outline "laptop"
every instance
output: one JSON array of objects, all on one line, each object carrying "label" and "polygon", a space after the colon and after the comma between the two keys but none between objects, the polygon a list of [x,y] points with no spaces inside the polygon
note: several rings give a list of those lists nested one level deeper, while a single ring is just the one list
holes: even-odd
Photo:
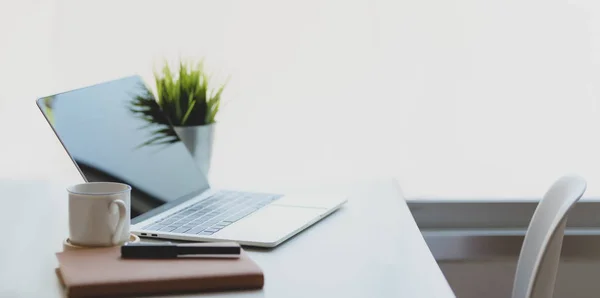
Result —
[{"label": "laptop", "polygon": [[[348,199],[343,196],[321,195],[300,195],[265,192],[253,192],[212,188],[199,166],[168,122],[150,120],[133,112],[131,107],[140,96],[153,96],[140,76],[130,76],[41,98],[35,102],[86,182],[109,181],[132,185],[130,214],[132,233],[142,237],[176,240],[201,241],[234,241],[246,246],[275,247],[340,208]],[[149,104],[161,110],[154,99]],[[157,117],[164,117],[162,110]]]}]

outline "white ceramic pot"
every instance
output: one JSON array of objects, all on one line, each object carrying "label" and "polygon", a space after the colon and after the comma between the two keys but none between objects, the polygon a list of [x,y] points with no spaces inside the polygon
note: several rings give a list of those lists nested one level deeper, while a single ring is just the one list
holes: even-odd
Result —
[{"label": "white ceramic pot", "polygon": [[175,126],[174,129],[177,134],[195,160],[202,172],[207,176],[210,169],[214,136],[214,130],[215,124],[209,124],[211,125],[193,126]]}]

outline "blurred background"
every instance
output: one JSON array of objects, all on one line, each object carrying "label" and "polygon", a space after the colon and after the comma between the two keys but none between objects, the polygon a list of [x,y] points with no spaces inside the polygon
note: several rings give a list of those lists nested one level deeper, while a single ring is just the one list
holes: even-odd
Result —
[{"label": "blurred background", "polygon": [[429,0],[419,1],[354,0],[256,1],[124,1],[2,0],[0,10],[0,179],[64,179],[78,174],[37,107],[36,98],[133,74],[140,74],[152,85],[154,68],[165,60],[173,61],[181,57],[204,58],[208,70],[215,74],[215,82],[230,80],[222,98],[226,103],[217,119],[215,146],[210,178],[213,183],[241,187],[275,187],[388,176],[397,178],[408,197],[506,197],[539,196],[555,178],[567,172],[576,172],[589,179],[588,197],[600,194],[599,96],[600,92],[600,2],[590,0],[458,1]]}]

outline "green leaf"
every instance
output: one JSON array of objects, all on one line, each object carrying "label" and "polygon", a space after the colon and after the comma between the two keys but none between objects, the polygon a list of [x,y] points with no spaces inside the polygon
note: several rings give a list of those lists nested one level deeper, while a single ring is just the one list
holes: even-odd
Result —
[{"label": "green leaf", "polygon": [[191,103],[187,111],[182,120],[181,125],[185,125],[186,124],[189,117],[193,111],[196,103],[195,101]]},{"label": "green leaf", "polygon": [[169,125],[193,126],[214,123],[216,116],[220,110],[221,97],[226,84],[221,85],[216,91],[210,87],[211,83],[210,75],[205,72],[203,60],[193,62],[180,59],[177,70],[170,68],[169,64],[165,61],[159,71],[154,71],[154,82],[156,86],[156,96],[147,88],[141,95],[132,97],[128,110],[147,123],[143,129],[149,129],[153,124],[160,125],[155,131],[150,131],[148,141],[144,142],[143,146],[155,145],[179,141],[176,135]]}]

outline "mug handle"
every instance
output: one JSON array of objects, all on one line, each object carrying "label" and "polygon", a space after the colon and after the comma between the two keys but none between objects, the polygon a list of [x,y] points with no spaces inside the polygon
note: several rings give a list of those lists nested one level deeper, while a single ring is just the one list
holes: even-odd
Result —
[{"label": "mug handle", "polygon": [[117,206],[119,210],[119,219],[115,230],[113,233],[112,238],[111,240],[113,245],[115,245],[119,244],[119,237],[123,229],[126,220],[127,212],[126,206],[124,202],[124,201],[117,199],[119,200],[116,200],[112,201],[109,207],[112,209],[114,205],[118,205]]}]

